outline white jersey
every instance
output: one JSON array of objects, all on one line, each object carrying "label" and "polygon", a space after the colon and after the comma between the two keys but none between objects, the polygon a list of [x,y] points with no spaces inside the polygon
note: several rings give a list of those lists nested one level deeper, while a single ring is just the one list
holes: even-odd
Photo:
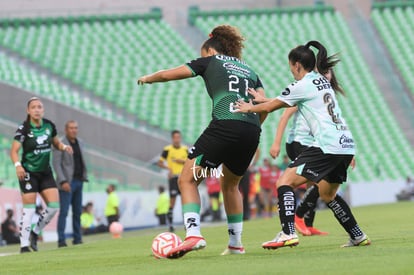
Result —
[{"label": "white jersey", "polygon": [[352,134],[349,130],[345,120],[342,116],[341,110],[336,99],[335,93],[327,79],[317,72],[309,72],[300,80],[289,85],[277,98],[282,101],[291,106],[297,105],[299,111],[306,121],[309,127],[311,135],[315,138],[315,144],[326,154],[338,154],[355,155],[355,146]]},{"label": "white jersey", "polygon": [[314,138],[311,133],[310,129],[307,122],[303,116],[298,110],[294,115],[292,125],[290,129],[289,128],[289,133],[286,142],[288,143],[297,142],[305,146],[313,146],[317,147],[317,144],[314,143]]}]

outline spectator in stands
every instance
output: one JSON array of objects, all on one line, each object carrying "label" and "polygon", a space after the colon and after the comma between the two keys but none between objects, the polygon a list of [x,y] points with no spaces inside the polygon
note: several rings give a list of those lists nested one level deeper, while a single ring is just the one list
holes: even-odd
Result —
[{"label": "spectator in stands", "polygon": [[81,226],[82,232],[85,235],[94,234],[108,231],[108,229],[105,225],[101,224],[97,225],[98,221],[96,220],[94,215],[93,212],[93,202],[89,202],[83,207],[83,211],[80,218],[81,222]]},{"label": "spectator in stands", "polygon": [[16,223],[13,218],[14,213],[12,209],[7,209],[6,214],[7,216],[1,226],[2,236],[3,240],[5,240],[7,244],[17,244],[20,242],[19,235],[19,229],[16,224]]},{"label": "spectator in stands", "polygon": [[173,130],[171,134],[172,143],[164,148],[161,154],[160,158],[158,162],[159,167],[169,170],[168,177],[170,204],[169,210],[167,216],[170,228],[169,227],[170,232],[174,232],[173,221],[173,209],[175,205],[176,197],[180,194],[180,190],[178,186],[178,179],[183,169],[184,163],[187,158],[188,154],[188,147],[181,144],[182,139],[181,132],[177,130]]},{"label": "spectator in stands", "polygon": [[[23,124],[19,126],[14,137],[10,153],[10,157],[16,168],[16,174],[19,180],[22,197],[23,208],[20,237],[21,245],[21,253],[30,252],[29,245],[34,251],[38,251],[37,242],[39,233],[52,219],[59,209],[59,195],[56,183],[50,165],[50,154],[52,145],[59,150],[73,153],[72,147],[62,143],[57,136],[56,128],[53,122],[47,119],[43,118],[44,112],[43,104],[39,98],[33,97],[27,102],[27,117]],[[46,208],[42,213],[37,225],[31,230],[31,223],[32,217],[35,211],[36,195],[39,192],[47,204]],[[23,153],[20,161],[19,150],[22,149]]]},{"label": "spectator in stands", "polygon": [[114,184],[109,184],[106,190],[108,194],[106,205],[104,213],[107,219],[108,227],[108,229],[112,222],[118,222],[120,217],[119,206],[119,200],[118,196],[115,192],[116,188]]},{"label": "spectator in stands", "polygon": [[279,167],[278,165],[274,164],[273,166],[272,164],[271,181],[270,179],[271,184],[272,196],[272,209],[271,214],[277,213],[277,205],[278,199],[277,186],[276,184],[282,174],[282,172]]},{"label": "spectator in stands", "polygon": [[167,223],[167,217],[170,207],[170,199],[168,195],[165,191],[165,190],[164,186],[159,186],[158,190],[159,194],[159,196],[156,203],[155,215],[158,217],[159,221],[159,225],[166,225]]},{"label": "spectator in stands", "polygon": [[243,202],[243,220],[248,220],[250,219],[250,215],[251,207],[250,200],[251,180],[252,176],[255,172],[254,170],[260,156],[260,151],[258,147],[254,156],[250,164],[250,165],[241,179],[239,185],[239,189],[241,193]]},{"label": "spectator in stands", "polygon": [[83,182],[87,181],[87,171],[84,159],[82,142],[78,138],[78,123],[73,120],[68,120],[65,125],[65,135],[61,140],[63,144],[70,145],[73,150],[73,154],[69,154],[58,150],[53,150],[53,167],[56,174],[57,182],[59,190],[60,206],[60,211],[58,217],[57,234],[58,232],[58,247],[66,247],[65,233],[66,221],[70,205],[72,208],[72,218],[73,240],[73,245],[81,244],[82,240],[80,218],[82,211]]},{"label": "spectator in stands", "polygon": [[401,201],[406,200],[410,200],[413,196],[414,198],[414,180],[410,177],[408,176],[406,179],[406,185],[397,196],[397,200]]},{"label": "spectator in stands", "polygon": [[271,175],[272,171],[271,166],[269,159],[264,159],[263,162],[263,166],[259,167],[258,171],[260,175],[260,192],[259,196],[260,200],[260,205],[263,209],[263,212],[261,213],[263,217],[269,217],[271,212],[272,198],[272,188]]}]

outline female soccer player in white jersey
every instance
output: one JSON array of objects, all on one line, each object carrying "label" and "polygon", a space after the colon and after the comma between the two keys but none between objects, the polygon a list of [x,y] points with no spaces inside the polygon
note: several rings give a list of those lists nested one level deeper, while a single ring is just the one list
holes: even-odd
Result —
[{"label": "female soccer player in white jersey", "polygon": [[[288,122],[293,115],[293,122],[286,140],[286,152],[291,161],[295,160],[298,155],[310,146],[315,146],[314,142],[314,138],[310,133],[309,127],[304,117],[298,112],[297,106],[285,109],[279,121],[274,141],[270,149],[270,155],[274,158],[279,156],[282,138]],[[309,182],[307,184],[307,190],[304,196],[296,210],[295,221],[296,228],[303,236],[320,235],[325,235],[329,233],[318,230],[313,225],[315,214],[315,210],[319,196],[318,186],[313,183]],[[329,68],[323,75],[330,83],[335,92],[344,95],[345,93],[337,80],[333,68]],[[335,55],[328,58],[333,67],[339,61]],[[262,99],[261,102],[269,101],[272,99]]]},{"label": "female soccer player in white jersey", "polygon": [[185,241],[179,246],[169,251],[167,258],[178,258],[191,251],[206,247],[206,242],[200,233],[200,198],[197,187],[204,177],[202,172],[208,169],[216,169],[221,163],[223,168],[221,182],[224,204],[227,216],[229,239],[228,248],[221,254],[244,254],[244,250],[241,240],[243,221],[243,213],[242,198],[238,188],[239,183],[250,163],[259,143],[261,124],[265,116],[260,114],[241,114],[234,111],[234,102],[241,98],[247,100],[253,97],[247,93],[249,87],[257,89],[261,93],[265,93],[262,84],[258,76],[248,64],[241,60],[244,39],[234,26],[222,25],[213,29],[210,38],[206,40],[201,48],[201,57],[186,64],[172,69],[164,70],[138,78],[138,84],[170,81],[193,77],[200,75],[204,80],[209,95],[213,102],[212,121],[190,150],[179,179],[179,186],[181,193],[182,207],[186,232]]},{"label": "female soccer player in white jersey", "polygon": [[[289,166],[278,182],[279,214],[283,230],[272,240],[262,244],[262,248],[275,249],[281,247],[298,245],[299,239],[295,232],[295,200],[293,189],[298,186],[308,181],[318,183],[320,197],[332,211],[340,224],[350,236],[350,241],[343,246],[356,246],[369,245],[370,241],[358,225],[347,203],[336,193],[341,183],[347,180],[347,169],[355,153],[355,147],[352,135],[343,117],[334,92],[328,80],[318,72],[325,73],[331,66],[325,47],[317,41],[310,41],[305,45],[301,45],[291,50],[288,56],[291,71],[296,81],[288,86],[279,96],[271,101],[256,105],[240,100],[235,103],[235,108],[238,112],[247,113],[268,113],[278,109],[286,107],[297,106],[300,113],[305,118],[310,129],[310,133],[315,139],[315,145],[308,148],[299,155]],[[310,47],[312,46],[318,49],[317,59]],[[255,96],[255,91],[250,92]],[[315,65],[318,71],[314,71]]]}]

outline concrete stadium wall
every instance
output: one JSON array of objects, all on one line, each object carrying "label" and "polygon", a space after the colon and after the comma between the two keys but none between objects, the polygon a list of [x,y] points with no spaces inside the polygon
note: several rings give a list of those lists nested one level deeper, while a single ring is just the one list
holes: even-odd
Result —
[{"label": "concrete stadium wall", "polygon": [[[64,125],[67,120],[73,119],[79,122],[80,132],[82,137],[85,142],[121,154],[146,162],[152,160],[162,149],[169,141],[169,136],[165,137],[161,137],[142,132],[138,130],[123,126],[111,121],[105,120],[48,99],[42,98],[45,109],[45,117],[50,119],[55,122],[59,133],[63,134]],[[6,117],[13,121],[23,121],[26,116],[26,103],[29,98],[36,95],[9,85],[4,83],[0,83],[0,116]]]}]

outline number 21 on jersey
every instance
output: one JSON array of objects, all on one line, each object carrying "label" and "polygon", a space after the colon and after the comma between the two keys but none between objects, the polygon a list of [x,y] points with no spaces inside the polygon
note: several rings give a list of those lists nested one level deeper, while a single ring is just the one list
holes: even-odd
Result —
[{"label": "number 21 on jersey", "polygon": [[[234,92],[238,94],[239,95],[237,95],[239,99],[243,97],[240,96],[240,85],[241,87],[240,79],[238,76],[234,75],[229,75],[229,84],[228,82],[229,87],[228,88],[229,92]],[[249,82],[248,79],[243,79],[244,81],[245,86],[244,89],[244,94],[247,98],[248,94],[248,86]],[[230,106],[229,111],[231,112],[235,112],[234,105],[234,103],[230,103]]]}]

